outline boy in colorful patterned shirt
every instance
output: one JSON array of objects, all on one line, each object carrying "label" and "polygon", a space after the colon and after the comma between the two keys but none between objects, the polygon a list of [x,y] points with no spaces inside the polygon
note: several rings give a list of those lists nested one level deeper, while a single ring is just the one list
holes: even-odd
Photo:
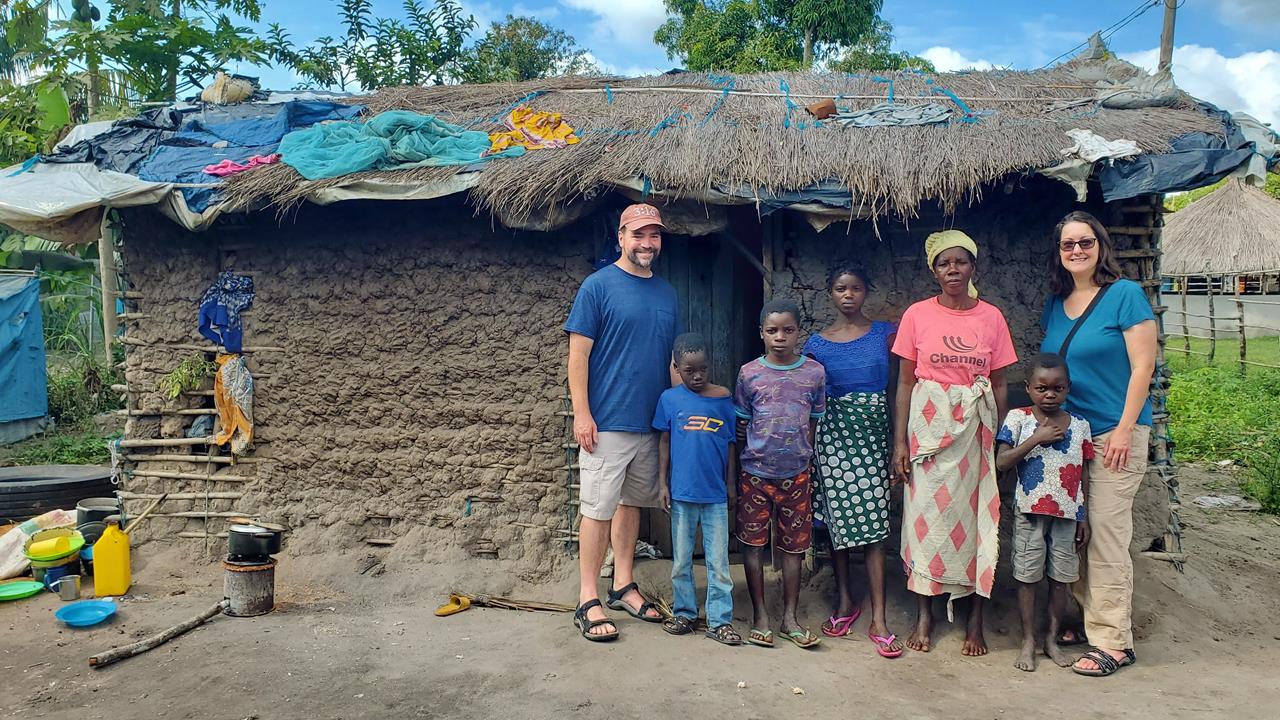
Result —
[{"label": "boy in colorful patterned shirt", "polygon": [[1088,461],[1094,457],[1091,428],[1085,419],[1062,408],[1071,387],[1068,366],[1060,356],[1048,353],[1037,356],[1029,369],[1025,387],[1034,406],[1010,410],[996,437],[997,445],[996,466],[1002,472],[1016,467],[1016,503],[1012,559],[1023,632],[1023,647],[1014,667],[1029,672],[1036,669],[1035,614],[1036,586],[1047,573],[1050,585],[1048,610],[1049,626],[1043,647],[1045,655],[1063,668],[1072,664],[1057,644],[1067,585],[1079,579],[1079,552],[1088,544],[1089,530],[1085,506],[1088,481]]},{"label": "boy in colorful patterned shirt", "polygon": [[741,459],[736,516],[738,540],[745,546],[744,562],[753,615],[748,643],[771,648],[774,640],[764,599],[763,548],[769,543],[771,522],[778,522],[778,550],[782,551],[783,611],[780,626],[782,636],[805,649],[819,644],[819,638],[798,623],[796,616],[802,558],[812,543],[812,494],[810,470],[816,424],[825,412],[825,370],[819,363],[798,353],[800,311],[794,302],[774,299],[765,305],[760,314],[760,335],[765,347],[765,355],[744,365],[739,372],[734,399]]}]

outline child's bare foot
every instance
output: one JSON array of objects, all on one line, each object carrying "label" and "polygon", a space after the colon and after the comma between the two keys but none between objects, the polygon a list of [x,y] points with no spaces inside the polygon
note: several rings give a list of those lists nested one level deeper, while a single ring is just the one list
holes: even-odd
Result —
[{"label": "child's bare foot", "polygon": [[873,620],[868,630],[868,635],[884,638],[894,637],[893,641],[883,650],[890,653],[900,652],[904,646],[902,641],[890,632],[885,622]]},{"label": "child's bare foot", "polygon": [[929,652],[931,649],[931,635],[933,620],[930,614],[921,614],[918,620],[917,625],[910,635],[906,643],[907,647],[915,651],[924,652]]},{"label": "child's bare foot", "polygon": [[1066,656],[1052,635],[1047,635],[1044,645],[1044,654],[1048,657],[1059,667],[1069,667],[1072,663],[1071,659]]},{"label": "child's bare foot", "polygon": [[1024,638],[1020,654],[1014,663],[1014,667],[1020,670],[1028,672],[1035,672],[1037,663],[1036,658],[1036,650],[1034,638]]},{"label": "child's bare foot", "polygon": [[988,650],[982,630],[970,628],[967,632],[962,648],[962,655],[969,657],[976,657],[988,654]]}]

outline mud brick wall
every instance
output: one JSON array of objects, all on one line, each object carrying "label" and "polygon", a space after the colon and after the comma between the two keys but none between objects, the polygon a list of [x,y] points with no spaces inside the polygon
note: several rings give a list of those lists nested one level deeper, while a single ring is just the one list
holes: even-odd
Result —
[{"label": "mud brick wall", "polygon": [[[424,553],[464,550],[520,560],[525,553],[561,552],[549,528],[564,526],[565,503],[562,400],[565,344],[561,327],[579,283],[589,272],[589,237],[572,227],[561,233],[516,234],[475,219],[466,206],[442,201],[430,203],[349,204],[304,210],[294,221],[278,226],[273,217],[253,216],[196,236],[153,214],[130,213],[123,253],[131,287],[144,294],[136,309],[146,315],[128,333],[147,342],[208,344],[196,332],[197,305],[220,266],[253,275],[257,299],[244,319],[245,345],[285,348],[246,355],[255,374],[256,448],[248,462],[215,473],[252,477],[249,483],[214,483],[217,491],[243,491],[243,499],[212,501],[215,511],[244,510],[291,526],[290,546],[308,553],[361,545],[366,538],[407,538]],[[164,405],[155,385],[188,351],[130,346],[126,370],[137,408]],[[133,418],[126,437],[179,437],[191,417]],[[133,492],[204,491],[205,481],[135,478],[125,488]],[[164,518],[149,527],[151,538],[203,530],[204,519]],[[145,469],[203,473],[204,465],[151,463]],[[204,508],[202,498],[165,508]],[[497,502],[473,502],[466,517],[467,498],[477,495]],[[211,405],[206,397],[180,402]],[[212,520],[208,529],[219,532],[225,525]]]},{"label": "mud brick wall", "polygon": [[[1050,237],[1055,224],[1072,209],[1087,209],[1109,226],[1130,222],[1122,204],[1102,205],[1097,187],[1091,188],[1089,204],[1076,205],[1074,193],[1062,184],[1039,177],[1026,177],[990,186],[980,200],[949,217],[933,209],[922,208],[920,216],[905,223],[900,220],[859,221],[849,227],[840,222],[819,233],[800,217],[788,217],[782,224],[782,244],[776,254],[774,283],[775,295],[790,297],[801,305],[803,329],[816,333],[832,321],[836,312],[825,289],[826,273],[836,259],[857,259],[869,270],[876,288],[867,301],[866,312],[870,318],[896,321],[911,303],[936,294],[939,287],[927,267],[923,246],[927,234],[944,229],[960,229],[973,237],[979,248],[978,270],[975,281],[982,299],[998,307],[1006,317],[1020,362],[1007,372],[1011,392],[1022,388],[1024,362],[1038,353],[1042,332],[1038,323],[1049,288],[1045,256],[1054,251]],[[1150,540],[1163,534],[1168,513],[1168,495],[1156,474],[1149,473],[1135,501],[1134,549],[1145,549]],[[1127,276],[1138,280],[1138,270],[1133,262],[1121,262]],[[1118,251],[1130,249],[1129,238],[1115,236]]]}]

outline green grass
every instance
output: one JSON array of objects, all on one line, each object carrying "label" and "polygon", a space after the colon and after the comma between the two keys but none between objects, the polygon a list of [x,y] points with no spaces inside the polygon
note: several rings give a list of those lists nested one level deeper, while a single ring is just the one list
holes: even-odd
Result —
[{"label": "green grass", "polygon": [[[1241,486],[1245,493],[1258,500],[1267,512],[1280,513],[1280,440],[1274,431],[1280,414],[1280,370],[1249,365],[1241,373],[1237,341],[1217,341],[1212,365],[1204,355],[1185,355],[1174,350],[1183,347],[1181,338],[1171,338],[1165,355],[1172,373],[1168,407],[1171,417],[1170,432],[1175,445],[1175,458],[1181,462],[1232,460],[1248,468]],[[1246,360],[1280,366],[1280,337],[1248,339]],[[1203,353],[1209,351],[1209,341],[1192,338],[1191,349]]]},{"label": "green grass", "polygon": [[[1233,367],[1239,369],[1239,339],[1220,339],[1214,343],[1198,338],[1169,337],[1166,343],[1165,352],[1166,359],[1170,367],[1175,373],[1184,370],[1206,367],[1210,364],[1207,356],[1212,344],[1214,352],[1213,365],[1219,367]],[[1250,338],[1246,340],[1246,360],[1280,367],[1280,337],[1270,337]],[[1250,372],[1266,369],[1253,366],[1247,366]],[[1183,352],[1188,342],[1192,355]]]},{"label": "green grass", "polygon": [[55,464],[107,464],[110,460],[110,453],[107,447],[109,439],[90,431],[77,430],[68,432],[54,432],[39,437],[0,447],[0,466]]}]

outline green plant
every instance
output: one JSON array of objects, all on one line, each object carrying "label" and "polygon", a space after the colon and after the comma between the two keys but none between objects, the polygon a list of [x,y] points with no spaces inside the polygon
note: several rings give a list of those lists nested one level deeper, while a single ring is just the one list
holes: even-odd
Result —
[{"label": "green plant", "polygon": [[184,392],[197,389],[216,369],[216,365],[200,354],[194,354],[182,360],[170,373],[161,378],[159,384],[160,388],[167,398],[174,399]]},{"label": "green plant", "polygon": [[76,432],[72,434],[52,434],[19,443],[0,449],[0,465],[88,464],[104,464],[110,461],[110,452],[107,445],[110,439],[90,432]]},{"label": "green plant", "polygon": [[1273,435],[1259,448],[1247,456],[1246,463],[1248,467],[1247,474],[1242,486],[1245,493],[1260,503],[1263,512],[1280,515],[1280,438]]},{"label": "green plant", "polygon": [[1263,368],[1252,368],[1243,375],[1234,366],[1214,366],[1174,371],[1167,403],[1171,417],[1170,429],[1176,450],[1175,456],[1180,461],[1231,459],[1246,464],[1250,455],[1258,450],[1273,431],[1275,418],[1280,415],[1280,372]]},{"label": "green plant", "polygon": [[55,354],[50,356],[48,378],[49,413],[57,427],[80,429],[88,427],[96,414],[121,407],[118,398],[110,389],[110,385],[117,381],[118,377],[114,370],[91,355],[77,355],[63,356]]}]

